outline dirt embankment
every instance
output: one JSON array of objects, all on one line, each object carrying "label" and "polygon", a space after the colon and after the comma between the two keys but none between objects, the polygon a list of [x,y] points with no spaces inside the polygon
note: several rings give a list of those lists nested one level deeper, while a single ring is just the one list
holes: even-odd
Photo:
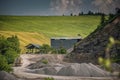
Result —
[{"label": "dirt embankment", "polygon": [[[106,48],[110,42],[109,41],[110,37],[112,37],[116,40],[119,40],[120,42],[120,15],[118,16],[110,22],[108,23],[104,26],[100,26],[100,30],[99,28],[97,29],[87,37],[81,41],[77,44],[72,52],[68,55],[69,59],[70,60],[74,62],[78,62],[80,63],[85,62],[90,63],[88,62],[97,63],[97,61],[98,57],[103,56],[101,57],[105,57],[106,52]],[[112,47],[109,52],[110,54],[110,56],[118,55],[119,57],[120,49],[120,44],[116,44],[113,46]]]}]

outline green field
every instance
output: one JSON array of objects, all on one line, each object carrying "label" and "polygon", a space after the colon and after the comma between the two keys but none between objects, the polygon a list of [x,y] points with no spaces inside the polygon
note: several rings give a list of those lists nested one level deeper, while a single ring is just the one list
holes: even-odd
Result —
[{"label": "green field", "polygon": [[[50,40],[49,42],[50,37],[63,36],[77,36],[77,34],[79,34],[83,37],[85,37],[91,33],[91,32],[95,30],[100,21],[100,16],[0,16],[0,34],[7,36],[9,36],[15,34],[19,36],[21,41],[22,45],[23,46],[29,43],[37,43],[42,44],[46,43],[49,44]],[[31,40],[32,39],[34,40]]]}]

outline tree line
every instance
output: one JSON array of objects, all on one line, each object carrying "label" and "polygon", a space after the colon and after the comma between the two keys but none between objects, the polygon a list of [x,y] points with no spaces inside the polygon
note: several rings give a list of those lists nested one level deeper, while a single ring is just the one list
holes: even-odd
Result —
[{"label": "tree line", "polygon": [[[80,12],[77,14],[70,13],[70,16],[75,16],[88,15],[96,15],[94,16],[100,15],[104,15],[102,14],[107,15],[115,15],[116,13],[120,13],[120,8],[115,8],[115,14],[111,13],[107,14],[100,12],[93,12],[89,10],[88,13]],[[64,13],[63,16],[65,16]]]}]

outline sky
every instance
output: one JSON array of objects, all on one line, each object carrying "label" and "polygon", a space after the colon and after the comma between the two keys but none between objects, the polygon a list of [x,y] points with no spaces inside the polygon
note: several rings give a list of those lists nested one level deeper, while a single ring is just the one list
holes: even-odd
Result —
[{"label": "sky", "polygon": [[76,16],[79,12],[83,12],[86,13],[90,10],[94,12],[98,12],[111,13],[115,12],[115,8],[118,7],[120,8],[120,0],[0,0],[0,15],[47,15],[45,16],[50,15],[61,15],[65,14],[67,15],[71,13],[76,14]]}]

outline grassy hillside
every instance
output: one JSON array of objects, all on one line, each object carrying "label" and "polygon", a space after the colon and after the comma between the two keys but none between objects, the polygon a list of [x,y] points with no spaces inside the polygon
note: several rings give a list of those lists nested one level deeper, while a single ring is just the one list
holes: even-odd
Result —
[{"label": "grassy hillside", "polygon": [[26,16],[0,16],[0,25],[1,29],[0,30],[5,31],[12,31],[33,32],[39,32],[44,34],[50,37],[53,36],[77,36],[75,35],[80,34],[84,37],[94,30],[98,24],[99,22],[99,18],[101,17],[95,16],[83,16],[77,17],[79,16],[73,17],[67,16],[59,17],[61,16],[56,17],[48,16],[50,17],[46,17],[42,16],[44,17],[32,16],[33,17],[28,16],[24,17]]},{"label": "grassy hillside", "polygon": [[22,45],[26,45],[28,43],[48,43],[49,45],[49,39],[50,37],[61,36],[77,36],[77,34],[81,34],[83,36],[81,37],[86,37],[88,35],[95,29],[96,29],[97,25],[99,24],[100,18],[99,16],[60,16],[62,17],[58,16],[0,16],[0,34],[7,36],[15,34],[19,36],[20,40]]}]

